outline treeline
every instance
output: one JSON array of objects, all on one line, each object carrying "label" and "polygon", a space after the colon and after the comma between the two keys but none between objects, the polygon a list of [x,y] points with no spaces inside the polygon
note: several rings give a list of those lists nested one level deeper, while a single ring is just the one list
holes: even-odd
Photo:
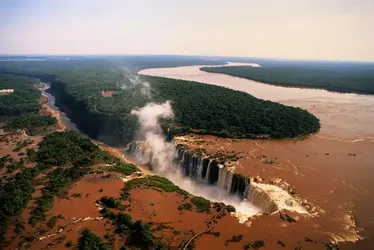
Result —
[{"label": "treeline", "polygon": [[203,133],[214,134],[227,137],[252,138],[256,136],[265,134],[275,138],[294,137],[309,134],[317,131],[320,127],[319,120],[314,116],[305,110],[298,108],[290,107],[268,101],[261,100],[245,93],[217,86],[202,84],[195,82],[182,81],[164,78],[150,77],[148,81],[152,81],[152,86],[155,92],[155,96],[157,100],[171,100],[173,109],[175,116],[176,125],[190,129],[199,130]]},{"label": "treeline", "polygon": [[39,147],[36,158],[37,162],[43,164],[57,166],[65,166],[68,164],[83,166],[87,166],[103,162],[111,162],[109,163],[119,162],[118,159],[103,151],[96,145],[91,142],[88,138],[83,136],[79,133],[74,131],[66,131],[64,132],[56,132],[48,134],[44,137],[43,141],[39,143]]},{"label": "treeline", "polygon": [[[294,137],[315,132],[320,126],[318,119],[304,110],[257,99],[245,93],[215,86],[186,81],[154,77],[146,77],[130,76],[128,71],[120,70],[123,66],[132,64],[136,69],[149,65],[166,65],[166,62],[161,63],[160,59],[152,59],[136,58],[126,62],[126,58],[91,58],[82,59],[56,63],[48,61],[44,62],[21,62],[16,69],[17,63],[0,65],[9,71],[12,69],[19,74],[22,69],[26,73],[35,77],[44,78],[51,81],[51,92],[56,98],[56,103],[72,120],[80,130],[92,137],[113,145],[124,145],[134,139],[139,126],[136,117],[130,114],[132,109],[143,106],[150,102],[160,102],[171,100],[175,117],[174,121],[164,121],[164,128],[170,127],[173,133],[195,132],[230,137],[253,138],[259,135],[263,135],[275,138]],[[114,90],[113,97],[101,97],[101,90]],[[150,88],[150,96],[144,95],[142,88],[147,81]]]},{"label": "treeline", "polygon": [[0,119],[9,123],[3,127],[8,130],[17,129],[25,129],[28,133],[32,134],[44,128],[55,125],[58,121],[53,117],[39,115],[40,108],[39,99],[41,95],[40,91],[35,88],[35,85],[39,83],[39,80],[20,76],[16,76],[0,74],[0,89],[13,89],[15,92],[0,95]]},{"label": "treeline", "polygon": [[244,78],[275,85],[294,87],[319,88],[333,91],[347,93],[351,93],[374,94],[374,63],[329,63],[325,62],[305,63],[295,64],[297,63],[271,63],[259,68],[244,66],[207,67],[200,68],[204,71],[215,73],[221,73]]},{"label": "treeline", "polygon": [[26,129],[26,132],[27,130],[29,134],[34,134],[41,128],[52,126],[56,124],[56,118],[49,116],[41,116],[37,114],[29,113],[25,114],[23,114],[19,116],[12,119],[9,123],[4,126],[4,128],[8,130],[13,129]]},{"label": "treeline", "polygon": [[38,79],[32,79],[24,77],[16,76],[4,75],[0,74],[0,89],[13,89],[15,92],[7,94],[2,94],[0,97],[0,116],[4,118],[5,117],[11,117],[18,116],[22,114],[32,113],[36,114],[39,110],[39,105],[37,101],[41,94],[38,90],[33,87],[33,85],[38,83]]}]

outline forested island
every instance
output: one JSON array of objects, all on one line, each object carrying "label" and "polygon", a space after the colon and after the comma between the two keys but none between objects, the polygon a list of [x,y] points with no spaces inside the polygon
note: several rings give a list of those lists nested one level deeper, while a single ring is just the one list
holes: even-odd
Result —
[{"label": "forested island", "polygon": [[347,93],[374,94],[374,63],[342,63],[332,62],[306,63],[301,62],[297,64],[288,62],[266,62],[260,67],[238,66],[210,67],[202,67],[200,70],[213,73],[220,73],[248,79],[270,84],[289,87],[319,88],[337,92]]},{"label": "forested island", "polygon": [[[84,58],[84,59],[64,61],[10,62],[0,62],[0,71],[8,73],[24,75],[50,82],[51,86],[50,91],[56,98],[56,103],[72,120],[85,133],[92,137],[113,145],[124,145],[135,138],[138,125],[136,117],[130,114],[132,109],[143,106],[150,102],[163,102],[170,99],[174,113],[175,119],[163,122],[164,128],[173,133],[183,133],[190,132],[219,135],[225,137],[248,138],[264,137],[279,138],[286,138],[306,135],[317,131],[320,127],[319,121],[316,117],[304,110],[258,99],[245,93],[215,86],[186,81],[154,77],[141,77],[135,74],[137,69],[151,65],[161,66],[159,60],[150,59],[139,63],[139,59],[133,62],[128,58],[121,63],[119,58]],[[144,86],[149,87],[149,93],[144,95]],[[110,96],[102,96],[103,91],[110,91]],[[180,64],[189,64],[190,62],[181,61]],[[199,63],[207,63],[206,60]],[[213,64],[220,61],[212,61]]]}]

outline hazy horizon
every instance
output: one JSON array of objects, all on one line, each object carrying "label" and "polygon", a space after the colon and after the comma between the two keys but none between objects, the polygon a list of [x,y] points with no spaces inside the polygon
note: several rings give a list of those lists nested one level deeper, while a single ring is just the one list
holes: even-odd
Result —
[{"label": "hazy horizon", "polygon": [[282,1],[268,0],[243,0],[225,1],[215,0],[179,2],[169,0],[153,1],[149,0],[131,1],[116,1],[88,0],[77,1],[39,0],[21,1],[2,0],[0,4],[0,56],[48,56],[99,55],[105,56],[124,55],[146,55],[209,56],[297,60],[374,61],[374,51],[371,46],[374,42],[374,0],[332,0],[328,2],[320,0],[286,0]]}]

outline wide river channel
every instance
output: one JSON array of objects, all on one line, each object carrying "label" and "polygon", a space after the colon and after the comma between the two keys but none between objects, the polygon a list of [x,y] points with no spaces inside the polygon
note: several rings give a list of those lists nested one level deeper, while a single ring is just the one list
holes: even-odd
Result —
[{"label": "wide river channel", "polygon": [[[268,100],[281,103],[286,105],[299,107],[307,110],[315,115],[320,119],[322,126],[319,135],[347,139],[351,139],[370,138],[374,140],[374,96],[369,95],[347,94],[332,92],[320,89],[296,88],[283,87],[266,84],[242,78],[221,74],[204,72],[199,69],[205,65],[200,65],[196,66],[188,66],[168,68],[157,68],[140,70],[139,74],[193,81],[225,87],[245,92],[261,99]],[[236,65],[232,62],[231,65]]]}]

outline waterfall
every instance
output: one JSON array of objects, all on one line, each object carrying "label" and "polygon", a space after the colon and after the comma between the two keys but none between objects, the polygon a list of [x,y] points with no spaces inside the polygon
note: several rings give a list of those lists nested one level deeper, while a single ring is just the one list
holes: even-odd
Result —
[{"label": "waterfall", "polygon": [[245,182],[245,188],[243,194],[243,196],[247,201],[248,197],[248,191],[250,187],[249,188],[249,183],[247,182]]},{"label": "waterfall", "polygon": [[[285,209],[302,213],[307,212],[289,193],[279,187],[274,185],[258,183],[251,183],[249,178],[246,178],[242,175],[234,172],[235,167],[224,162],[218,163],[215,159],[203,158],[180,147],[176,154],[177,165],[184,175],[192,179],[196,179],[216,186],[227,194],[231,194],[236,195],[242,198],[244,202],[248,202],[261,209],[265,213],[270,214],[280,210]],[[153,162],[153,153],[144,143],[136,141],[128,144],[125,150],[128,154],[134,157],[140,164],[147,164],[151,169]]]},{"label": "waterfall", "polygon": [[203,180],[203,176],[202,178],[203,172],[203,159],[199,157],[198,159],[197,174],[197,179],[199,180]]},{"label": "waterfall", "polygon": [[182,156],[182,157],[181,161],[184,162],[185,158],[186,151],[183,151]]},{"label": "waterfall", "polygon": [[[232,167],[228,166],[227,166],[224,164],[220,164],[218,165],[219,169],[217,185],[220,189],[225,191],[226,193],[230,194],[232,189],[233,183],[233,179],[234,175],[232,171]],[[236,181],[235,185],[239,184]]]},{"label": "waterfall", "polygon": [[208,164],[207,169],[205,180],[208,184],[209,183],[210,169],[211,171],[212,160],[210,160]]},{"label": "waterfall", "polygon": [[225,190],[225,183],[227,174],[226,167],[226,166],[222,164],[218,164],[219,169],[217,185],[221,190]]},{"label": "waterfall", "polygon": [[277,186],[268,184],[256,183],[250,183],[248,192],[247,199],[255,205],[262,208],[266,213],[272,213],[284,209],[301,213],[307,213],[307,211],[287,192],[281,188]]},{"label": "waterfall", "polygon": [[130,143],[129,143],[125,149],[125,153],[126,152],[138,161],[139,163],[144,164],[148,164],[152,162],[153,156],[152,158],[153,155],[151,150],[145,146],[141,146],[139,142],[135,141]]},{"label": "waterfall", "polygon": [[229,171],[227,176],[226,180],[227,178],[226,189],[227,193],[230,194],[231,192],[233,182],[233,178],[234,174],[230,171],[230,173]]},{"label": "waterfall", "polygon": [[245,196],[246,198],[247,196],[247,200],[254,204],[254,205],[259,207],[262,208],[265,213],[270,214],[274,212],[279,210],[278,206],[277,205],[267,192],[265,192],[257,186],[248,184],[246,187]]},{"label": "waterfall", "polygon": [[190,164],[190,177],[197,178],[197,158],[196,156],[192,156],[192,160]]}]

